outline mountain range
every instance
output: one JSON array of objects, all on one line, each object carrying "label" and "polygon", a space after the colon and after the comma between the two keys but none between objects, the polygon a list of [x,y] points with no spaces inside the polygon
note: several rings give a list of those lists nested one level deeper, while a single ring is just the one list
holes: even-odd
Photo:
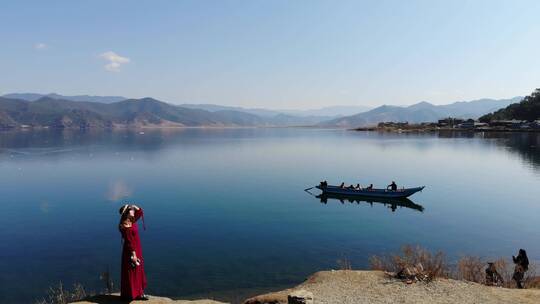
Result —
[{"label": "mountain range", "polygon": [[319,123],[318,126],[327,127],[336,127],[347,128],[371,126],[378,124],[380,122],[407,122],[412,123],[435,122],[439,119],[448,117],[461,118],[469,118],[476,119],[481,116],[520,101],[524,98],[522,97],[516,97],[508,99],[483,99],[468,101],[457,102],[446,105],[434,105],[428,102],[423,101],[413,105],[405,107],[384,105],[368,111],[349,116],[342,117]]},{"label": "mountain range", "polygon": [[244,112],[266,117],[270,117],[282,114],[291,116],[302,117],[314,117],[330,119],[342,116],[346,116],[352,113],[359,113],[367,111],[373,108],[366,106],[330,106],[317,109],[301,110],[288,110],[284,109],[276,110],[272,110],[260,108],[248,108],[225,106],[210,104],[181,104],[182,107],[201,109],[213,112],[223,110],[231,110]]},{"label": "mountain range", "polygon": [[259,116],[241,112],[229,111],[210,112],[202,110],[183,108],[150,98],[134,99],[128,99],[108,104],[104,103],[66,100],[43,97],[35,101],[30,101],[0,97],[0,127],[4,128],[25,126],[63,128],[102,128],[125,127],[149,127],[153,126],[166,127],[237,126],[263,126],[269,124]]},{"label": "mountain range", "polygon": [[55,93],[44,94],[32,93],[12,93],[3,95],[2,97],[13,99],[19,99],[29,101],[35,101],[39,99],[44,97],[48,97],[54,99],[66,100],[75,101],[92,102],[107,103],[111,103],[120,101],[128,99],[128,98],[120,96],[102,96],[80,95],[74,95],[68,96]]},{"label": "mountain range", "polygon": [[154,127],[240,127],[285,126],[352,127],[374,124],[383,121],[399,121],[420,122],[435,121],[446,116],[469,118],[475,118],[519,101],[521,97],[501,100],[485,99],[468,102],[459,102],[442,106],[437,106],[426,102],[422,102],[408,107],[383,106],[364,112],[349,116],[335,115],[341,111],[362,111],[362,107],[330,107],[318,110],[294,111],[285,112],[265,109],[250,109],[206,104],[198,105],[194,104],[174,105],[151,98],[129,99],[118,96],[90,96],[86,95],[68,96],[56,94],[32,94],[20,93],[0,96],[0,128],[14,128],[26,126],[37,127],[70,128]]}]

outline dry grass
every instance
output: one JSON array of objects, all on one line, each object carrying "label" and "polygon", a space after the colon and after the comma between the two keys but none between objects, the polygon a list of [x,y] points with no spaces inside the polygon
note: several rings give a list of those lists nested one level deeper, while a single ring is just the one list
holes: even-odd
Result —
[{"label": "dry grass", "polygon": [[419,246],[406,245],[401,248],[401,253],[384,256],[371,256],[370,261],[371,269],[376,270],[380,270],[388,272],[397,273],[406,268],[412,267],[416,267],[421,264],[422,274],[426,276],[428,281],[438,277],[442,277],[447,278],[449,275],[449,267],[446,261],[445,255],[441,251],[433,253]]},{"label": "dry grass", "polygon": [[107,268],[100,276],[100,280],[104,283],[105,287],[105,290],[106,294],[110,294],[114,292],[114,283],[110,274],[109,267],[107,267]]},{"label": "dry grass", "polygon": [[465,256],[458,261],[457,268],[457,272],[454,276],[458,279],[479,283],[485,283],[485,273],[486,263],[481,258],[472,256]]},{"label": "dry grass", "polygon": [[[465,256],[458,261],[456,271],[452,274],[452,278],[462,280],[470,281],[483,284],[486,284],[485,271],[488,265],[488,261],[493,261],[495,267],[503,281],[500,286],[507,288],[516,288],[517,286],[515,281],[513,280],[514,264],[508,260],[501,258],[494,260],[488,260],[472,256]],[[524,284],[525,288],[540,288],[540,277],[536,276],[536,265],[531,264],[528,271],[525,273]]]},{"label": "dry grass", "polygon": [[534,264],[530,264],[532,265],[529,265],[529,270],[525,273],[524,284],[525,288],[535,288],[540,289],[540,276],[538,276],[537,267],[538,266]]},{"label": "dry grass", "polygon": [[78,283],[75,283],[72,290],[65,289],[61,281],[57,286],[49,287],[46,298],[36,301],[36,304],[65,304],[80,300],[81,300],[87,297],[87,293],[82,285]]},{"label": "dry grass", "polygon": [[343,256],[336,261],[338,269],[341,270],[352,270],[352,266],[350,261],[347,257]]},{"label": "dry grass", "polygon": [[[396,274],[405,269],[421,265],[423,275],[427,276],[428,281],[438,277],[469,281],[482,284],[486,284],[486,269],[488,266],[488,261],[493,263],[502,280],[498,286],[509,288],[516,288],[518,284],[513,280],[514,264],[509,260],[501,258],[494,260],[488,260],[473,256],[466,256],[461,258],[457,263],[456,267],[450,267],[447,262],[444,253],[440,252],[433,253],[419,246],[406,245],[401,248],[401,253],[379,256],[371,256],[370,261],[371,269],[383,271]],[[524,283],[525,288],[540,288],[540,277],[537,276],[536,265],[530,264],[528,270],[525,274]]]},{"label": "dry grass", "polygon": [[526,281],[526,288],[531,288],[540,289],[540,276],[534,276],[536,277],[531,277],[527,283]]}]

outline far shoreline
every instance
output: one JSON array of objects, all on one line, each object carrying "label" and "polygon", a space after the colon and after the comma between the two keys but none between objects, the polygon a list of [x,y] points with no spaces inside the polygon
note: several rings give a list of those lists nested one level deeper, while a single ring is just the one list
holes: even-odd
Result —
[{"label": "far shoreline", "polygon": [[477,133],[540,133],[540,129],[513,129],[509,128],[499,129],[471,129],[449,128],[417,128],[403,129],[399,128],[371,127],[362,127],[358,128],[347,129],[351,131],[364,132],[393,133],[427,133],[450,132]]}]

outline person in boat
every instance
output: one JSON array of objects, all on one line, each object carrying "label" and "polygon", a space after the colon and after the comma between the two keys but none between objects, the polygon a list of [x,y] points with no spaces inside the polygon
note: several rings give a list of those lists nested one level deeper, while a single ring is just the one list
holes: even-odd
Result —
[{"label": "person in boat", "polygon": [[366,189],[369,191],[371,191],[373,188],[373,184],[370,184]]},{"label": "person in boat", "polygon": [[340,186],[340,188],[344,189],[345,187],[345,185],[343,181]]},{"label": "person in boat", "polygon": [[325,180],[321,182],[320,183],[320,187],[322,188],[326,188],[327,186],[328,185],[326,180]]},{"label": "person in boat", "polygon": [[395,181],[391,181],[393,182],[391,184],[387,186],[387,190],[396,191],[397,191],[397,183],[396,185]]},{"label": "person in boat", "polygon": [[515,267],[514,273],[512,278],[516,281],[517,287],[517,288],[521,289],[525,287],[523,285],[525,271],[526,272],[528,270],[529,262],[526,252],[524,249],[520,249],[517,257],[513,256],[512,255],[513,262],[514,262],[516,266]]},{"label": "person in boat", "polygon": [[347,186],[348,189],[353,190],[355,189],[355,187],[352,183],[348,188]]},{"label": "person in boat", "polygon": [[355,188],[355,190],[359,190],[357,191],[362,190],[362,188],[359,183],[358,183]]}]

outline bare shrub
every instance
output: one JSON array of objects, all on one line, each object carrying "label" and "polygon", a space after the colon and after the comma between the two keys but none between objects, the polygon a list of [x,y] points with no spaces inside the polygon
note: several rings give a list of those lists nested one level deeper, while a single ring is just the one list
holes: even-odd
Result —
[{"label": "bare shrub", "polygon": [[482,261],[482,259],[478,257],[470,256],[465,256],[460,259],[457,264],[457,279],[469,281],[479,283],[485,283],[485,274],[486,262]]},{"label": "bare shrub", "polygon": [[81,300],[87,297],[87,294],[82,284],[78,283],[75,283],[73,287],[73,291],[70,294],[70,301],[79,300]]},{"label": "bare shrub", "polygon": [[[424,275],[428,281],[438,277],[450,278],[486,284],[486,269],[489,267],[487,261],[479,257],[469,256],[462,257],[456,264],[452,266],[452,274],[442,251],[434,254],[419,246],[406,245],[401,248],[401,253],[397,254],[383,255],[379,256],[375,255],[371,256],[369,260],[371,269],[388,272],[396,277],[400,277],[400,272],[410,273],[410,271],[420,273],[421,280]],[[515,265],[510,259],[499,258],[492,263],[500,277],[493,285],[509,288],[516,288],[517,284],[513,277]],[[538,276],[537,265],[531,264],[526,272],[523,280],[525,288],[540,288],[540,276]]]},{"label": "bare shrub", "polygon": [[503,258],[498,258],[494,263],[494,264],[502,278],[503,278],[503,282],[502,286],[508,288],[512,288],[516,287],[516,285],[512,278],[513,274],[513,265]]},{"label": "bare shrub", "polygon": [[352,268],[351,263],[349,259],[345,257],[339,259],[336,261],[339,270],[351,270]]},{"label": "bare shrub", "polygon": [[374,255],[369,258],[370,267],[372,270],[385,271],[394,271],[389,269],[390,267],[389,263],[388,263],[386,258]]},{"label": "bare shrub", "polygon": [[66,304],[71,302],[80,300],[84,299],[87,295],[83,286],[79,283],[75,283],[72,291],[64,288],[62,282],[59,282],[57,286],[53,286],[49,287],[46,298],[36,301],[36,304]]},{"label": "bare shrub", "polygon": [[[457,272],[451,277],[460,280],[464,280],[483,284],[487,284],[486,279],[486,270],[488,266],[487,261],[479,257],[471,256],[465,256],[460,259],[457,264]],[[510,288],[515,287],[515,282],[512,281],[513,270],[512,265],[508,263],[505,259],[499,258],[493,262],[493,265],[502,280],[498,282],[498,286]]]},{"label": "bare shrub", "polygon": [[114,283],[110,274],[110,271],[108,265],[106,269],[100,276],[100,280],[104,283],[105,287],[105,293],[110,295],[110,294],[114,292]]},{"label": "bare shrub", "polygon": [[530,264],[528,270],[525,274],[524,283],[525,288],[535,288],[540,289],[540,276],[537,276],[537,268],[535,264]]},{"label": "bare shrub", "polygon": [[394,273],[398,273],[403,270],[409,268],[421,268],[422,274],[426,276],[427,280],[431,280],[438,277],[449,277],[449,268],[444,254],[440,251],[433,254],[429,251],[419,246],[406,245],[401,248],[401,254],[393,254],[389,256],[372,256],[370,259],[370,265],[372,269],[385,271]]},{"label": "bare shrub", "polygon": [[[452,277],[459,280],[465,280],[485,284],[485,271],[487,267],[487,262],[483,261],[481,258],[472,256],[467,256],[459,259],[457,266],[457,272]],[[502,279],[500,286],[507,288],[516,288],[517,284],[513,278],[513,274],[515,265],[508,260],[500,258],[493,262],[496,269]],[[536,265],[530,264],[527,272],[525,272],[524,283],[525,288],[540,288],[540,277],[537,276]]]}]

